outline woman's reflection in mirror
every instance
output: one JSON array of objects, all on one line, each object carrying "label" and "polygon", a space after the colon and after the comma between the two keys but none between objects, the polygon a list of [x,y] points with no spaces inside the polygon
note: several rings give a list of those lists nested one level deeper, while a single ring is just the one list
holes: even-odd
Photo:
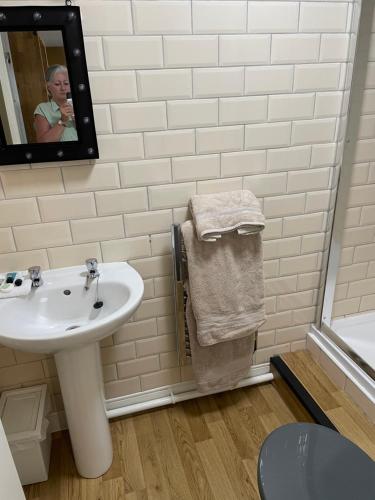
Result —
[{"label": "woman's reflection in mirror", "polygon": [[68,71],[66,67],[62,65],[53,65],[48,68],[46,72],[46,84],[50,101],[40,103],[36,108],[34,112],[34,125],[36,133],[37,143],[69,141],[77,141],[78,139],[73,107],[71,103],[71,93]]}]

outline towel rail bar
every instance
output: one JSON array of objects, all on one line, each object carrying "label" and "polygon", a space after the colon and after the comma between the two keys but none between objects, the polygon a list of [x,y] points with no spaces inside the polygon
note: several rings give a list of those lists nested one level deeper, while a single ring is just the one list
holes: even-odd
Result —
[{"label": "towel rail bar", "polygon": [[190,364],[191,357],[190,342],[186,319],[186,308],[187,294],[185,288],[185,282],[188,276],[186,252],[181,231],[179,224],[172,224],[171,229],[172,250],[174,283],[174,293],[177,351],[180,366]]}]

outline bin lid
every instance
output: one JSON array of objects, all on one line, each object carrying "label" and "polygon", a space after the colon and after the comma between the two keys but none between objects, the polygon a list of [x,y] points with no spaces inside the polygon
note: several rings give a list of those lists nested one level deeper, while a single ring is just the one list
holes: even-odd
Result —
[{"label": "bin lid", "polygon": [[44,439],[44,433],[42,428],[45,412],[47,384],[7,391],[3,392],[0,399],[0,416],[9,444],[20,441],[39,440]]}]

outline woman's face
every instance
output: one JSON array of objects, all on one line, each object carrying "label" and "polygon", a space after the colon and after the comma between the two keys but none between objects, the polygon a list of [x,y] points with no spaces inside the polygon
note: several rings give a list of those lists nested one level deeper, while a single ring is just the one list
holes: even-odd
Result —
[{"label": "woman's face", "polygon": [[57,72],[53,77],[52,81],[48,82],[48,89],[51,95],[53,100],[58,101],[65,100],[67,95],[70,91],[70,85],[67,72]]}]

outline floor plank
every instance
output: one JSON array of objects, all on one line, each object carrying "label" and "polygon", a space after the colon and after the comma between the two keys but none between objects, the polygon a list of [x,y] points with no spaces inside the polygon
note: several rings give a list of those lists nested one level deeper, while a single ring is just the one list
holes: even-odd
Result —
[{"label": "floor plank", "polygon": [[[276,414],[279,421],[281,426],[282,425],[295,421],[299,421],[295,414],[297,413],[293,407],[297,404],[291,398],[284,401],[280,394],[275,388],[275,384],[273,383],[271,384],[265,384],[258,387],[259,391],[267,402],[270,410],[264,413],[272,412]],[[305,421],[312,421],[312,418],[309,416],[302,420]],[[298,401],[298,405],[301,406],[301,405]]]},{"label": "floor plank", "polygon": [[212,437],[210,433],[205,420],[204,420],[202,411],[197,401],[195,400],[189,400],[184,405],[184,410],[188,417],[188,420],[195,442],[202,441],[209,439]]},{"label": "floor plank", "polygon": [[329,379],[327,375],[322,369],[313,359],[311,355],[308,351],[300,351],[282,354],[281,357],[324,412],[337,428],[339,432],[362,448],[371,458],[375,459],[375,427],[363,412],[349,397],[345,392],[341,390]]},{"label": "floor plank", "polygon": [[282,425],[280,421],[275,414],[276,413],[269,413],[262,415],[259,417],[262,423],[268,434],[272,432],[274,430]]},{"label": "floor plank", "polygon": [[259,489],[258,491],[257,474],[257,459],[244,459],[243,462],[251,480],[253,487],[255,493],[254,500],[260,500]]},{"label": "floor plank", "polygon": [[244,499],[254,498],[255,492],[250,478],[229,432],[227,427],[223,421],[219,421],[209,424],[214,443],[223,463],[231,484],[231,487],[237,499]]},{"label": "floor plank", "polygon": [[251,458],[256,455],[257,449],[252,439],[250,434],[247,430],[245,424],[242,420],[239,411],[233,403],[231,403],[231,399],[229,393],[223,393],[218,400],[218,404],[224,422],[241,458]]},{"label": "floor plank", "polygon": [[[79,477],[76,471],[67,432],[56,434],[53,442],[49,481],[24,487],[27,500],[237,500],[242,499],[259,500],[257,484],[257,461],[260,448],[265,437],[276,428],[287,423],[312,420],[295,397],[274,382],[197,399],[115,420],[110,424],[114,446],[114,459],[111,469],[101,478],[90,480]],[[356,431],[356,438],[362,442],[367,451],[375,442],[375,431],[355,405],[336,388],[330,397],[337,403],[330,418],[339,420],[347,428],[357,425],[362,429]],[[325,398],[330,381],[323,383]],[[314,379],[318,380],[318,373],[314,367]],[[299,357],[297,365],[301,366],[303,357]],[[344,406],[347,411],[343,416]]]},{"label": "floor plank", "polygon": [[309,392],[313,391],[319,401],[319,406],[325,411],[331,409],[336,408],[340,405],[333,396],[337,389],[311,357],[309,353],[301,355],[302,351],[297,353],[287,353],[291,356],[282,356],[282,359],[287,360],[286,362],[293,372],[298,375],[297,377],[307,390]]},{"label": "floor plank", "polygon": [[153,429],[160,459],[161,468],[168,483],[169,494],[171,498],[177,500],[183,498],[190,499],[192,498],[186,476],[181,461],[171,427],[169,423],[168,414],[165,410],[161,410],[154,413],[152,419]]},{"label": "floor plank", "polygon": [[283,423],[296,421],[292,412],[288,412],[275,387],[267,383],[268,389],[255,386],[184,402],[173,406],[115,420],[110,424],[114,446],[114,459],[111,469],[101,478],[90,480],[79,477],[74,466],[71,448],[67,432],[59,433],[53,441],[49,481],[25,487],[26,500],[219,500],[258,499],[256,476],[257,458],[262,441],[273,428]]},{"label": "floor plank", "polygon": [[195,442],[189,421],[182,405],[177,405],[169,409],[169,417],[174,437],[183,466],[193,498],[197,500],[213,500],[214,497],[208,482],[203,465],[196,447]]},{"label": "floor plank", "polygon": [[199,406],[202,412],[203,417],[206,423],[214,422],[222,419],[222,416],[217,404],[216,400],[217,396],[208,396],[206,397],[202,397],[197,400]]},{"label": "floor plank", "polygon": [[[125,482],[123,477],[112,478],[110,481],[103,481],[101,488],[101,494],[103,499],[110,500],[124,500],[127,498],[126,493]],[[133,496],[134,491],[130,492]],[[94,499],[96,493],[94,491]],[[136,495],[134,498],[137,499]]]},{"label": "floor plank", "polygon": [[219,454],[212,438],[209,440],[203,441],[196,443],[196,446],[206,473],[210,486],[214,494],[215,499],[220,499],[237,500],[236,494],[231,485],[231,483],[224,465],[222,458]]},{"label": "floor plank", "polygon": [[170,499],[168,483],[163,472],[159,457],[158,446],[152,431],[152,425],[151,414],[146,413],[134,417],[135,429],[140,455],[143,473],[149,498],[154,499]]}]

